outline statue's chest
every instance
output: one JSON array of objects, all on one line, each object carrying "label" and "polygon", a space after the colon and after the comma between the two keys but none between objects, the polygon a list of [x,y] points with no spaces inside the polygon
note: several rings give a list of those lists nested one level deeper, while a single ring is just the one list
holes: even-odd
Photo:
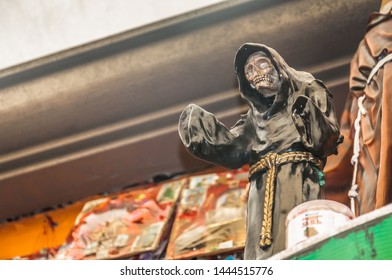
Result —
[{"label": "statue's chest", "polygon": [[265,150],[271,151],[272,147],[276,153],[277,152],[285,147],[287,147],[298,140],[299,136],[294,124],[290,113],[287,107],[285,110],[278,112],[271,117],[267,119],[261,118],[260,117],[253,123],[255,131],[256,138],[253,146],[253,150],[260,152]]}]

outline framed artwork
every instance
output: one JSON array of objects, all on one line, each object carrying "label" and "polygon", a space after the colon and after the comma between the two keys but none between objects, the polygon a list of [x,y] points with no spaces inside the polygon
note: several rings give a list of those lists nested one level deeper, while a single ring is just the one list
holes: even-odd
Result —
[{"label": "framed artwork", "polygon": [[158,248],[164,232],[167,228],[168,223],[174,212],[174,209],[182,188],[187,184],[187,179],[181,179],[153,186],[144,186],[116,196],[94,200],[87,202],[75,221],[75,224],[70,236],[70,242],[62,247],[58,252],[56,256],[57,259],[112,259],[127,258],[147,252],[155,251]]},{"label": "framed artwork", "polygon": [[189,177],[189,185],[183,189],[177,211],[166,255],[166,259],[188,259],[205,257],[206,256],[239,250],[244,247],[246,231],[245,223],[246,217],[246,204],[240,198],[244,192],[248,181],[248,172],[242,170],[230,172],[215,173],[204,175]]}]

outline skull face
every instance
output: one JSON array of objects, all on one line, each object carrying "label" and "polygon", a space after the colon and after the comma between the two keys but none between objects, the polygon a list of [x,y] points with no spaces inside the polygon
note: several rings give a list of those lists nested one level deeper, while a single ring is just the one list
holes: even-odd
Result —
[{"label": "skull face", "polygon": [[260,51],[261,52],[256,52],[249,56],[246,62],[244,67],[244,71],[246,78],[250,84],[252,88],[256,89],[259,93],[265,96],[269,97],[275,95],[280,88],[281,82],[277,71],[272,63],[270,59],[265,53]]}]

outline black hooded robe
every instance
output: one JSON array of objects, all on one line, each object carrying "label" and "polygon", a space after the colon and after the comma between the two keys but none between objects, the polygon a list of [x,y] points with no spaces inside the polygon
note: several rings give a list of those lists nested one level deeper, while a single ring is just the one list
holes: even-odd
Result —
[{"label": "black hooded robe", "polygon": [[[264,45],[247,43],[243,45],[238,51],[235,58],[235,68],[239,83],[239,88],[242,96],[247,102],[251,109],[229,130],[210,113],[193,104],[188,105],[180,116],[179,125],[179,134],[186,148],[195,156],[203,160],[231,169],[236,169],[246,164],[253,165],[270,152],[280,154],[291,151],[302,151],[310,152],[325,162],[327,156],[336,152],[340,140],[338,123],[336,117],[331,94],[321,81],[316,80],[313,76],[308,73],[297,71],[289,67],[280,55],[274,50]],[[260,247],[260,235],[263,218],[264,201],[266,181],[266,172],[259,172],[251,177],[248,203],[247,226],[247,236],[245,248],[245,259],[265,259],[285,248],[285,220],[290,210],[303,202],[320,198],[321,194],[320,184],[322,172],[313,164],[305,161],[284,164],[277,167],[273,206],[272,245]],[[244,66],[248,57],[256,51],[262,51],[268,55],[280,75],[282,82],[281,86],[276,95],[268,98],[264,97],[249,85],[244,73]]]}]

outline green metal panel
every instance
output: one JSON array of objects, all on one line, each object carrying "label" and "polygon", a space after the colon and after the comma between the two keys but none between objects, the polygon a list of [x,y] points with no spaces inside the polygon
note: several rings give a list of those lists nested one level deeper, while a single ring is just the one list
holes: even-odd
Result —
[{"label": "green metal panel", "polygon": [[291,259],[308,260],[388,260],[392,260],[392,215],[390,215],[380,219],[374,220],[367,223],[358,228],[339,234],[312,248],[291,258]]}]

